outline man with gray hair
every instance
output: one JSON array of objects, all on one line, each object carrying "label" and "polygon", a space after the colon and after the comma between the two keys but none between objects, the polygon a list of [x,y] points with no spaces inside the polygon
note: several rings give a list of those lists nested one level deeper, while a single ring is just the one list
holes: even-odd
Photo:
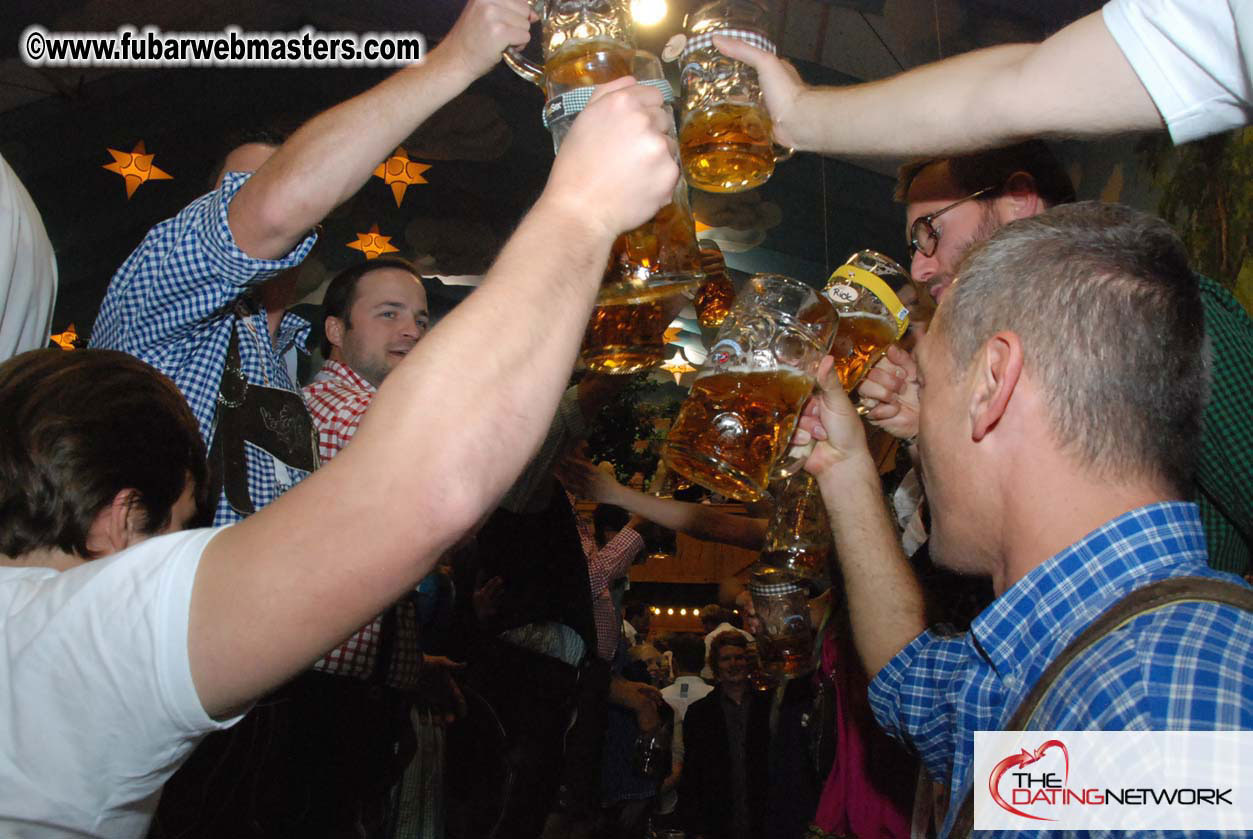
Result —
[{"label": "man with gray hair", "polygon": [[[1253,710],[1244,699],[1253,688],[1253,598],[1238,578],[1210,569],[1197,507],[1187,502],[1207,388],[1208,351],[1198,286],[1180,242],[1165,223],[1123,206],[1072,204],[1007,225],[969,251],[918,348],[920,407],[919,456],[933,514],[932,555],[945,568],[991,577],[997,597],[962,636],[942,636],[924,628],[922,597],[892,528],[859,418],[828,367],[821,371],[822,394],[810,401],[797,442],[818,441],[805,467],[817,477],[830,515],[858,652],[873,679],[869,696],[880,726],[918,751],[933,778],[950,785],[949,811],[941,835],[949,834],[972,784],[974,731],[1006,729],[1030,692],[1042,690],[1030,727],[1045,730],[1233,730],[1253,728]],[[1139,616],[1111,635],[1093,629],[1094,640],[1055,682],[1044,674],[1087,629],[1167,579],[1193,597]]]},{"label": "man with gray hair", "polygon": [[[966,250],[1012,220],[1029,217],[1075,199],[1070,178],[1045,143],[1037,140],[977,153],[912,161],[901,168],[895,198],[905,205],[912,278],[928,287],[937,302],[945,296]],[[1199,504],[1212,567],[1242,575],[1248,570],[1253,552],[1253,337],[1253,321],[1238,301],[1219,282],[1198,276],[1206,333],[1212,348],[1211,395],[1204,416],[1192,499]],[[899,438],[913,439],[918,432],[913,361],[900,350],[894,350],[868,375],[859,392],[870,409],[869,418]]]}]

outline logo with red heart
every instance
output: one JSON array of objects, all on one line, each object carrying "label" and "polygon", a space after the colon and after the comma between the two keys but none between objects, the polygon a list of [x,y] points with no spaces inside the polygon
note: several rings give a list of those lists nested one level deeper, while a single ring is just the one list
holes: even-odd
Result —
[{"label": "logo with red heart", "polygon": [[999,790],[1000,779],[1010,770],[1025,767],[1037,762],[1051,749],[1060,749],[1064,760],[1064,773],[1063,788],[1068,780],[1069,772],[1069,757],[1067,748],[1062,741],[1054,739],[1043,742],[1033,753],[1024,748],[1019,754],[1011,755],[997,763],[989,777],[989,791],[996,804],[1008,812],[1025,818],[1037,820],[1055,820],[1023,812],[1004,800]]}]

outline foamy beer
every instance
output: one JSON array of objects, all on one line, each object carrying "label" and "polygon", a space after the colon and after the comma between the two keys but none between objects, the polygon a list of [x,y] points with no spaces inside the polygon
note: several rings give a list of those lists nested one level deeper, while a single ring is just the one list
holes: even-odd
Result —
[{"label": "foamy beer", "polygon": [[854,254],[832,274],[823,292],[839,313],[839,323],[831,354],[835,361],[835,370],[846,392],[851,392],[890,346],[904,334],[909,322],[909,314],[899,295],[906,288],[912,289],[908,273],[893,260],[873,250],[863,250]]},{"label": "foamy beer", "polygon": [[631,14],[624,0],[532,0],[532,6],[540,17],[541,29],[540,45],[543,58],[542,67],[526,57],[517,49],[510,46],[503,55],[504,61],[515,73],[542,88],[550,98],[572,89],[600,84],[630,74],[635,45]]},{"label": "foamy beer", "polygon": [[782,275],[754,275],[741,292],[724,322],[662,449],[666,466],[704,487],[743,501],[756,501],[764,495],[775,463],[787,448],[803,405],[814,387],[817,367],[831,345],[837,316],[827,301],[809,286]]},{"label": "foamy beer", "polygon": [[773,142],[771,117],[765,108],[755,69],[724,55],[713,45],[713,34],[740,39],[772,53],[777,49],[766,34],[766,11],[752,0],[718,0],[703,6],[686,18],[686,41],[681,54],[682,109],[680,117],[679,148],[685,176],[692,186],[711,192],[741,192],[761,185],[772,175],[776,163],[791,155],[790,149],[777,152]]},{"label": "foamy beer", "polygon": [[769,582],[795,582],[813,589],[824,589],[829,581],[829,565],[833,552],[831,527],[816,479],[807,472],[802,471],[772,484],[771,491],[775,504],[767,529],[760,561],[753,570],[758,577]]}]

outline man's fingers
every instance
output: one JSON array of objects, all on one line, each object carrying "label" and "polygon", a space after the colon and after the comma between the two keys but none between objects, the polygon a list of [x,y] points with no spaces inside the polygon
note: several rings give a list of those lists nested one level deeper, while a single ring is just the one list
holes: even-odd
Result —
[{"label": "man's fingers", "polygon": [[724,54],[732,58],[750,64],[756,69],[765,58],[774,58],[769,53],[754,46],[739,38],[734,38],[718,35],[714,35],[712,39],[715,47]]}]

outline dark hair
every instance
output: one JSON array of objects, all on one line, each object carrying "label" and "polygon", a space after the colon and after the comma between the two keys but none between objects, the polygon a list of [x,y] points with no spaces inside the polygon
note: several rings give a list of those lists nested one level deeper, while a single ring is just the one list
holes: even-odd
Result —
[{"label": "dark hair", "polygon": [[251,126],[229,132],[218,147],[220,151],[211,172],[208,184],[209,189],[215,188],[218,180],[224,173],[226,161],[230,154],[242,146],[252,144],[259,144],[277,148],[286,142],[292,131],[280,126]]},{"label": "dark hair", "polygon": [[623,611],[624,620],[631,621],[635,618],[650,612],[646,604],[635,602],[624,604]]},{"label": "dark hair", "polygon": [[87,547],[88,532],[96,516],[124,489],[136,489],[143,516],[142,533],[156,533],[169,525],[172,509],[191,477],[199,525],[210,515],[205,449],[195,417],[172,382],[149,365],[123,352],[97,349],[71,351],[48,349],[22,353],[0,366],[0,551],[13,558],[36,549],[53,547],[86,558],[93,558]]},{"label": "dark hair", "polygon": [[723,648],[730,646],[737,646],[747,650],[748,641],[739,631],[727,630],[718,634],[712,639],[710,644],[707,663],[715,678],[719,676],[717,665],[718,658]]},{"label": "dark hair", "polygon": [[595,537],[598,543],[603,544],[607,541],[607,532],[612,531],[620,531],[626,526],[630,519],[630,515],[622,508],[608,504],[598,504],[593,511],[593,527]]},{"label": "dark hair", "polygon": [[699,674],[703,666],[705,657],[705,646],[703,640],[700,636],[690,633],[683,633],[675,635],[671,640],[670,646],[676,669],[687,673]]},{"label": "dark hair", "polygon": [[988,187],[997,187],[978,200],[989,200],[995,197],[1011,176],[1017,172],[1027,172],[1034,180],[1037,193],[1049,207],[1075,201],[1074,185],[1058,160],[1045,143],[1039,140],[1031,140],[1010,146],[958,156],[921,158],[908,161],[900,167],[894,199],[902,203],[907,202],[909,189],[922,171],[933,164],[947,161],[951,178],[961,194],[971,194]]},{"label": "dark hair", "polygon": [[1121,205],[1082,202],[1011,223],[969,250],[938,318],[957,371],[964,370],[990,336],[1003,330],[1015,332],[1023,343],[1024,367],[1043,387],[1054,437],[1100,474],[1115,478],[1158,476],[1182,494],[1191,487],[1208,387],[1208,346],[1198,282],[1189,267],[1186,252],[1173,230],[1162,220]]},{"label": "dark hair", "polygon": [[[336,317],[343,321],[346,329],[351,329],[350,311],[355,301],[357,284],[361,278],[374,271],[382,269],[395,268],[409,272],[420,281],[421,276],[416,266],[407,260],[396,257],[381,257],[376,259],[363,261],[343,270],[330,281],[325,292],[322,305],[324,322],[326,317]],[[321,333],[320,347],[323,357],[329,357],[332,347],[323,329]]]}]

